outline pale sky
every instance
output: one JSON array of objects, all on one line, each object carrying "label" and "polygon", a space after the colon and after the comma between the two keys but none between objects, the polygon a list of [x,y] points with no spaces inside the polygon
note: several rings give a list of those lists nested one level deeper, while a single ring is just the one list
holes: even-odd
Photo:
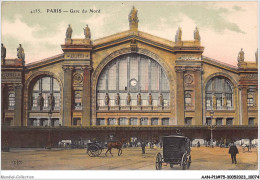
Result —
[{"label": "pale sky", "polygon": [[[7,58],[16,58],[16,49],[21,43],[25,51],[25,59],[26,63],[34,62],[46,58],[62,53],[60,45],[65,43],[65,32],[69,23],[73,30],[72,38],[84,38],[83,28],[88,24],[91,30],[92,40],[100,38],[124,31],[129,30],[128,15],[133,5],[137,8],[139,21],[139,30],[150,34],[174,41],[175,34],[178,26],[182,27],[182,40],[193,40],[193,32],[196,26],[199,28],[202,44],[205,48],[203,55],[233,65],[237,65],[237,55],[242,47],[245,53],[245,61],[255,61],[255,54],[258,44],[258,2],[253,2],[2,2],[1,27],[2,42],[7,49]],[[62,11],[80,10],[80,13],[47,13],[47,9],[62,9]],[[95,14],[91,13],[82,13],[82,9],[100,9],[100,13]],[[40,9],[41,13],[30,13],[36,9]]]}]

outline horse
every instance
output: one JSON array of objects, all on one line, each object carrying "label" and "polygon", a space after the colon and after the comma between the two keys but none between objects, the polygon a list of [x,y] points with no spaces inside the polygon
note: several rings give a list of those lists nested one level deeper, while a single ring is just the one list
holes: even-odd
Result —
[{"label": "horse", "polygon": [[108,148],[105,154],[105,156],[107,156],[107,152],[109,151],[112,157],[113,155],[111,152],[112,148],[114,148],[118,149],[118,155],[119,157],[122,153],[122,146],[124,142],[124,139],[120,140],[122,141],[113,142],[109,142],[107,145],[107,149]]}]

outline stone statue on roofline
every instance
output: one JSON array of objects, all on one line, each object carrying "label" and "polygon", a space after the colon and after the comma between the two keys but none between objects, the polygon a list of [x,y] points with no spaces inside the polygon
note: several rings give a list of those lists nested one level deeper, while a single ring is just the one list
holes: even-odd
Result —
[{"label": "stone statue on roofline", "polygon": [[6,49],[4,45],[3,44],[2,42],[1,47],[1,60],[2,64],[5,64],[6,53]]},{"label": "stone statue on roofline", "polygon": [[134,5],[129,15],[129,22],[133,22],[131,21],[138,22],[139,21],[137,16],[137,12],[138,12],[136,8],[135,9]]},{"label": "stone statue on roofline", "polygon": [[196,27],[194,31],[194,40],[196,41],[200,41],[200,36],[198,28]]},{"label": "stone statue on roofline", "polygon": [[176,32],[175,38],[175,42],[178,42],[182,40],[182,30],[179,26]]},{"label": "stone statue on roofline", "polygon": [[238,62],[244,62],[244,52],[242,47],[240,51],[238,54],[238,59],[237,57]]},{"label": "stone statue on roofline", "polygon": [[133,30],[137,30],[138,28],[138,22],[139,22],[137,14],[138,13],[137,9],[133,6],[133,7],[128,17],[129,21],[130,29]]},{"label": "stone statue on roofline", "polygon": [[255,53],[255,59],[257,65],[258,63],[258,48]]},{"label": "stone statue on roofline", "polygon": [[17,49],[17,56],[20,60],[21,58],[24,64],[25,56],[24,49],[23,49],[21,44],[19,44],[19,47]]},{"label": "stone statue on roofline", "polygon": [[71,39],[73,30],[72,29],[69,23],[66,33],[66,39]]},{"label": "stone statue on roofline", "polygon": [[90,30],[88,26],[88,23],[84,29],[83,27],[85,38],[87,39],[91,39],[91,34]]}]

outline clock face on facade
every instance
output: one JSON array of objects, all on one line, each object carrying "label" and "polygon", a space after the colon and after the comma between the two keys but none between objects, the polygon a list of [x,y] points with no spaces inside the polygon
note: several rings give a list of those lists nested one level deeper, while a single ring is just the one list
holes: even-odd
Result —
[{"label": "clock face on facade", "polygon": [[136,79],[131,79],[130,81],[130,85],[133,87],[135,87],[137,84],[138,83]]}]

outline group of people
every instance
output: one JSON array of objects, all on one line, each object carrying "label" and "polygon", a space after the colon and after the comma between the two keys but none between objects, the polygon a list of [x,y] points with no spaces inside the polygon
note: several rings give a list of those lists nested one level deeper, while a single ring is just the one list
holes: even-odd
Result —
[{"label": "group of people", "polygon": [[[236,156],[239,152],[235,144],[233,143],[231,143],[229,150],[229,152],[228,152],[231,156],[232,164],[235,164],[233,163],[237,164]],[[197,145],[197,147],[200,147],[200,143],[198,140]]]}]

